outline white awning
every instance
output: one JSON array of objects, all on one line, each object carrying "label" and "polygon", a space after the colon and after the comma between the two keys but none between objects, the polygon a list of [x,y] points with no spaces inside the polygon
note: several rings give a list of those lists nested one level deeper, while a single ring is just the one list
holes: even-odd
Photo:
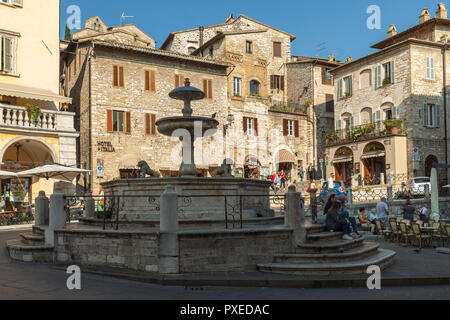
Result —
[{"label": "white awning", "polygon": [[277,153],[277,154],[275,158],[276,159],[276,163],[294,163],[295,161],[295,159],[292,153],[287,150],[283,149]]},{"label": "white awning", "polygon": [[386,155],[386,152],[384,151],[379,151],[377,152],[367,153],[363,155],[362,155],[361,159],[365,159],[374,158],[382,157]]},{"label": "white awning", "polygon": [[346,157],[342,157],[333,159],[332,162],[333,164],[338,163],[353,162],[353,156],[350,156]]},{"label": "white awning", "polygon": [[28,99],[48,101],[62,103],[68,103],[68,104],[72,103],[72,99],[68,97],[65,97],[58,95],[46,90],[26,87],[15,85],[0,83],[0,95],[10,96]]}]

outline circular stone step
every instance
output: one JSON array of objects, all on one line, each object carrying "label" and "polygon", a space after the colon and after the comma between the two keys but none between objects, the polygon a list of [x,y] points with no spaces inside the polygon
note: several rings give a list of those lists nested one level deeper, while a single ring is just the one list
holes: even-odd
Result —
[{"label": "circular stone step", "polygon": [[339,253],[340,249],[342,248],[346,251],[356,247],[362,246],[364,241],[364,237],[359,239],[349,240],[340,240],[328,242],[323,242],[309,243],[299,244],[295,250],[295,253]]},{"label": "circular stone step", "polygon": [[314,275],[331,276],[351,274],[366,274],[367,269],[369,266],[376,265],[382,270],[394,263],[394,257],[396,253],[394,251],[385,249],[379,249],[376,253],[368,257],[349,262],[327,263],[297,264],[280,263],[258,264],[257,267],[259,271],[279,274],[302,275]]}]

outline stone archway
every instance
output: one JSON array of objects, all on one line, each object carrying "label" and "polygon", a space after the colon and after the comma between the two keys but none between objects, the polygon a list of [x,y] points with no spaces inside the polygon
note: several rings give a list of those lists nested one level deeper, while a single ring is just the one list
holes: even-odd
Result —
[{"label": "stone archway", "polygon": [[361,158],[363,164],[364,170],[364,185],[377,185],[381,184],[386,181],[386,151],[385,147],[382,143],[378,142],[373,142],[366,145],[364,149],[363,154]]},{"label": "stone archway", "polygon": [[342,181],[346,184],[350,185],[353,173],[353,159],[354,155],[352,149],[345,147],[341,147],[335,152],[334,157],[332,162],[334,167],[334,179],[337,181]]},{"label": "stone archway", "polygon": [[426,177],[431,177],[431,169],[433,168],[433,164],[438,162],[438,161],[437,157],[433,155],[429,155],[425,160],[425,168],[424,173]]}]

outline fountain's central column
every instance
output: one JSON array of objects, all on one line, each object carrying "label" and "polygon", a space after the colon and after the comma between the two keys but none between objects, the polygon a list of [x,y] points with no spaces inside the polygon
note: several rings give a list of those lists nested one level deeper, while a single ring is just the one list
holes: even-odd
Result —
[{"label": "fountain's central column", "polygon": [[197,170],[194,159],[195,154],[194,150],[194,146],[195,138],[193,132],[189,132],[189,137],[179,137],[182,142],[182,162],[180,167],[179,172],[181,176],[197,176]]}]

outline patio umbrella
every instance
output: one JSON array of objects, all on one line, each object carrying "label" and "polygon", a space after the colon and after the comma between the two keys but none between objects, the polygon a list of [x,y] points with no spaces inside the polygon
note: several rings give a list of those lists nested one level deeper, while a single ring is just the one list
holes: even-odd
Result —
[{"label": "patio umbrella", "polygon": [[32,169],[24,171],[18,173],[17,176],[21,177],[26,176],[34,176],[46,178],[47,180],[51,178],[54,179],[63,181],[72,182],[74,178],[81,174],[90,172],[90,170],[75,168],[70,167],[56,164],[52,164],[50,165],[46,165]]},{"label": "patio umbrella", "polygon": [[4,171],[0,170],[0,179],[17,178],[17,173],[6,171]]}]

